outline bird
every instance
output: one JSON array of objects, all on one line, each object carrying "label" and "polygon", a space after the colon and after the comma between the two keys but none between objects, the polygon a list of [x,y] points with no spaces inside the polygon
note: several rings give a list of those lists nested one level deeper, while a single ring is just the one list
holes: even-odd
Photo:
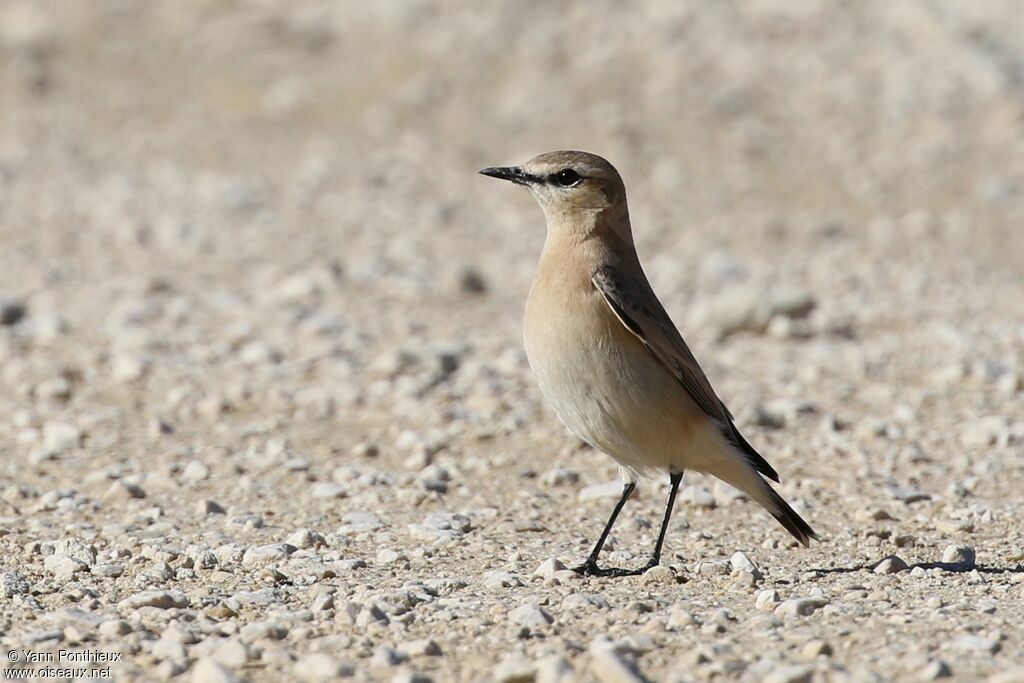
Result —
[{"label": "bird", "polygon": [[[618,463],[623,483],[621,495],[588,558],[573,570],[585,576],[612,577],[640,575],[659,564],[679,485],[686,469],[717,477],[748,495],[765,509],[806,548],[817,535],[768,482],[779,482],[779,475],[742,434],[652,288],[641,265],[633,240],[623,179],[610,162],[595,154],[577,151],[555,151],[542,154],[521,165],[484,168],[478,173],[525,186],[539,203],[546,219],[546,237],[527,297],[523,333],[527,359],[544,398],[563,423],[580,438]],[[641,476],[669,475],[669,493],[657,541],[648,563],[640,568],[601,567],[597,560],[613,525]]]}]

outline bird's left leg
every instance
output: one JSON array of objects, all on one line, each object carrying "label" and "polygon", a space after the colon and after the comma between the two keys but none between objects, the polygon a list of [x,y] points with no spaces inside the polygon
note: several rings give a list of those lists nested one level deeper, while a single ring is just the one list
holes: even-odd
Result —
[{"label": "bird's left leg", "polygon": [[649,569],[658,565],[660,561],[663,544],[673,510],[677,491],[683,476],[683,472],[670,473],[670,489],[667,503],[660,531],[653,554],[645,569]]}]

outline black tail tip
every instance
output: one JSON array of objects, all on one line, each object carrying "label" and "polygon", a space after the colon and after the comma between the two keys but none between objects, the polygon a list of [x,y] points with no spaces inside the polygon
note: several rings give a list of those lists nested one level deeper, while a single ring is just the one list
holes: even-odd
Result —
[{"label": "black tail tip", "polygon": [[790,505],[775,492],[773,490],[773,497],[779,511],[773,515],[778,522],[788,531],[805,547],[809,547],[811,540],[820,540],[817,534],[799,514],[794,511]]}]

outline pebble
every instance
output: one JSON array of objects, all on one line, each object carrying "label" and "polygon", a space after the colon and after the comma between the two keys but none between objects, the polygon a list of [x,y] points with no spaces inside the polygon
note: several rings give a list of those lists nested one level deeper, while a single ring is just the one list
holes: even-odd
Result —
[{"label": "pebble", "polygon": [[348,497],[348,489],[344,485],[334,482],[318,482],[311,487],[310,494],[312,497],[320,499],[331,499]]},{"label": "pebble", "polygon": [[27,314],[27,307],[21,302],[8,299],[0,299],[0,326],[13,326],[20,322]]},{"label": "pebble", "polygon": [[232,668],[240,668],[246,664],[252,656],[250,651],[247,645],[237,638],[228,638],[217,644],[211,655],[214,660]]},{"label": "pebble", "polygon": [[275,563],[285,560],[298,549],[295,546],[288,543],[276,543],[252,547],[246,550],[242,558],[242,564],[246,566],[260,566]]},{"label": "pebble", "polygon": [[700,485],[692,484],[683,487],[679,493],[679,500],[689,506],[697,508],[710,509],[717,507],[717,502],[715,498],[708,489]]},{"label": "pebble", "polygon": [[799,665],[784,665],[771,670],[762,679],[763,683],[810,683],[813,675],[813,671],[810,667]]},{"label": "pebble", "polygon": [[351,663],[342,661],[327,653],[315,652],[303,656],[297,660],[294,666],[294,673],[299,679],[313,683],[344,677],[354,676],[355,668]]},{"label": "pebble", "polygon": [[429,638],[425,638],[405,642],[400,645],[399,649],[407,654],[411,657],[428,656],[442,656],[442,650],[435,640]]},{"label": "pebble", "polygon": [[212,659],[203,657],[197,660],[192,667],[191,679],[192,683],[240,683],[243,681],[242,677],[220,663]]},{"label": "pebble", "polygon": [[948,663],[940,659],[930,659],[918,672],[917,676],[920,681],[932,681],[951,677],[953,674],[952,670]]},{"label": "pebble", "polygon": [[873,571],[876,574],[895,574],[907,570],[908,566],[906,562],[897,556],[893,555],[885,558],[880,561],[874,566]]},{"label": "pebble", "polygon": [[146,497],[146,493],[141,487],[136,484],[124,481],[119,479],[111,483],[105,492],[103,498],[109,502],[123,502],[135,499],[142,499]]},{"label": "pebble", "polygon": [[774,610],[780,601],[780,597],[778,591],[771,589],[766,589],[758,592],[755,604],[758,609],[767,610]]},{"label": "pebble", "polygon": [[975,549],[968,545],[957,544],[947,546],[943,551],[941,559],[943,563],[956,565],[965,569],[973,569],[975,566],[976,556]]},{"label": "pebble", "polygon": [[549,558],[540,564],[533,574],[548,579],[554,578],[557,573],[569,569],[561,561],[556,558]]},{"label": "pebble", "polygon": [[764,577],[761,571],[745,553],[741,552],[736,552],[731,558],[730,563],[734,571],[745,572],[751,574],[756,580],[760,580]]},{"label": "pebble", "polygon": [[806,597],[804,598],[798,598],[788,599],[778,604],[774,611],[778,616],[809,616],[819,609],[829,604],[828,600],[822,597]]},{"label": "pebble", "polygon": [[142,607],[152,607],[160,609],[183,608],[190,604],[189,598],[183,593],[179,591],[168,591],[150,590],[136,593],[120,601],[119,606],[126,609],[138,609]]},{"label": "pebble", "polygon": [[807,658],[815,658],[819,656],[829,656],[833,654],[833,648],[827,641],[820,639],[812,639],[805,644],[801,649],[802,655]]},{"label": "pebble", "polygon": [[646,680],[633,663],[621,652],[614,646],[605,642],[600,642],[589,647],[590,659],[590,671],[596,679],[602,683],[645,683]]},{"label": "pebble", "polygon": [[[575,485],[579,480],[579,473],[573,470],[560,467],[555,467],[542,474],[539,481],[545,486],[552,488]],[[619,495],[621,495],[621,485],[619,488]],[[580,495],[583,495],[581,490]]]},{"label": "pebble", "polygon": [[470,520],[466,516],[456,513],[429,513],[422,523],[409,525],[409,529],[414,538],[440,543],[450,543],[462,538],[471,528]]},{"label": "pebble", "polygon": [[495,683],[532,683],[536,676],[536,667],[534,663],[523,655],[516,653],[503,658],[494,669],[492,673]]},{"label": "pebble", "polygon": [[963,446],[969,448],[982,448],[993,445],[1002,439],[1006,439],[1008,432],[1008,423],[1005,417],[999,416],[989,416],[977,419],[962,426],[960,434],[960,441]]},{"label": "pebble", "polygon": [[19,570],[13,569],[0,571],[0,597],[8,598],[12,598],[17,595],[26,595],[31,589],[31,585]]},{"label": "pebble", "polygon": [[[579,490],[577,497],[580,502],[599,500],[612,499],[618,500],[622,496],[623,490],[623,484],[621,480],[615,480],[586,486]],[[637,496],[637,491],[634,491],[631,498]]]},{"label": "pebble", "polygon": [[198,501],[195,508],[196,512],[199,516],[218,515],[226,514],[226,510],[221,505],[215,501],[207,499]]},{"label": "pebble", "polygon": [[385,644],[380,644],[375,649],[371,661],[375,666],[396,666],[408,660],[408,655],[405,653]]},{"label": "pebble", "polygon": [[71,579],[75,573],[88,571],[89,567],[86,563],[70,556],[58,553],[55,553],[46,557],[44,561],[44,567],[59,579],[66,581]]},{"label": "pebble", "polygon": [[310,529],[304,528],[294,532],[286,539],[286,545],[294,546],[295,548],[302,549],[327,546],[326,538],[321,534]]},{"label": "pebble", "polygon": [[391,679],[391,683],[434,683],[434,679],[425,673],[405,670],[407,671],[400,671]]},{"label": "pebble", "polygon": [[492,570],[484,573],[483,582],[486,587],[494,589],[519,587],[523,585],[522,581],[516,574],[501,570]]},{"label": "pebble", "polygon": [[963,635],[953,640],[951,644],[953,649],[962,652],[983,652],[993,654],[997,652],[1001,649],[1000,643],[993,639],[975,635]]},{"label": "pebble", "polygon": [[509,618],[514,622],[518,624],[532,629],[545,627],[553,622],[553,617],[536,604],[524,604],[512,610],[509,614]]},{"label": "pebble", "polygon": [[59,454],[80,446],[84,435],[83,431],[76,425],[66,422],[55,420],[48,420],[43,427],[43,446],[49,452]]}]

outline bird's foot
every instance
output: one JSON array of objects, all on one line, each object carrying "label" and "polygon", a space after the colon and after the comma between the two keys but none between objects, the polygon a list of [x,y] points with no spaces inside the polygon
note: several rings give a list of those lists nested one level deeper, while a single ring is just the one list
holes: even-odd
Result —
[{"label": "bird's foot", "polygon": [[604,577],[610,577],[612,578],[641,575],[653,567],[658,565],[658,561],[652,560],[642,568],[631,569],[611,567],[602,568],[597,565],[596,559],[592,558],[588,558],[588,560],[579,566],[572,568],[572,571],[583,576]]}]

